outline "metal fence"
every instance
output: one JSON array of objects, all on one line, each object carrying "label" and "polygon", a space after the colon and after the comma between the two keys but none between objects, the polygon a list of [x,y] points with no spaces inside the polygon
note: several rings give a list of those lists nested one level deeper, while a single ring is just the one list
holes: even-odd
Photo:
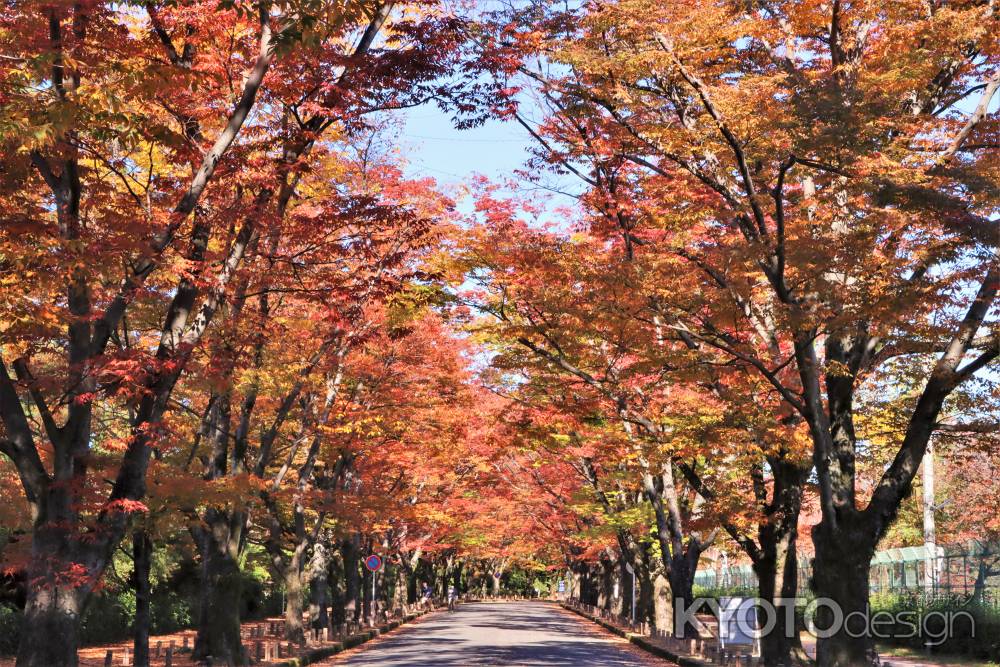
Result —
[{"label": "metal fence", "polygon": [[[898,548],[877,552],[871,563],[870,576],[870,590],[872,594],[904,594],[933,599],[960,597],[993,606],[1000,606],[1000,544],[972,540],[964,544],[941,546],[931,549],[924,546]],[[749,564],[702,569],[695,575],[695,585],[706,589],[749,592],[757,589],[757,579]],[[810,562],[799,567],[798,580],[800,595],[807,594],[812,573]]]}]

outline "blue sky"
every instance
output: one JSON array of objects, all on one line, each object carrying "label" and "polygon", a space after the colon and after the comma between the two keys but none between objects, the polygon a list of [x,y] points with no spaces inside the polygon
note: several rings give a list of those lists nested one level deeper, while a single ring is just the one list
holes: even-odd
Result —
[{"label": "blue sky", "polygon": [[[406,173],[412,177],[431,177],[437,181],[442,191],[457,197],[460,211],[470,211],[470,203],[458,196],[462,185],[470,183],[475,175],[482,175],[498,184],[513,180],[515,190],[530,192],[548,199],[550,209],[576,203],[572,198],[541,189],[537,185],[517,178],[515,171],[524,168],[535,140],[515,121],[490,121],[479,127],[461,130],[455,128],[448,114],[441,112],[433,103],[399,113],[396,117],[400,122],[398,151],[407,164]],[[569,176],[558,179],[559,189],[575,192],[582,191],[582,184],[574,177]],[[547,185],[556,185],[556,175],[545,175],[541,181]],[[531,108],[526,108],[526,115],[531,116]]]},{"label": "blue sky", "polygon": [[460,131],[453,127],[448,116],[432,105],[425,105],[403,114],[404,123],[400,136],[404,145],[400,147],[410,163],[408,171],[413,176],[431,176],[443,184],[452,185],[466,181],[477,172],[495,180],[509,176],[522,165],[528,156],[531,138],[520,126],[513,122],[491,121],[480,127]]}]

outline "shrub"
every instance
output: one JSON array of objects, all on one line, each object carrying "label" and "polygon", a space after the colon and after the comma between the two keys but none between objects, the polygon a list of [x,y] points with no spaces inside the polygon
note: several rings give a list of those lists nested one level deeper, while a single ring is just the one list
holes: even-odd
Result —
[{"label": "shrub", "polygon": [[[894,625],[889,639],[879,640],[890,644],[922,650],[928,648],[935,653],[965,655],[979,659],[1000,660],[1000,610],[993,606],[969,604],[965,597],[955,596],[927,599],[918,591],[901,593],[879,594],[871,597],[871,613],[887,612],[895,617],[903,616],[904,621]],[[906,623],[913,623],[919,631],[915,632]],[[932,647],[925,646],[928,641],[937,642]],[[946,619],[950,619],[949,628],[945,627]]]},{"label": "shrub", "polygon": [[22,615],[20,610],[4,605],[0,605],[0,655],[11,655],[16,652],[19,638]]}]

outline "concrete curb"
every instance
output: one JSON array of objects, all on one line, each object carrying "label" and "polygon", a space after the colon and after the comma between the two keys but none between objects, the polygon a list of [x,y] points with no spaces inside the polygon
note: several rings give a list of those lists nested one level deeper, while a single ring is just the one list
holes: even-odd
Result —
[{"label": "concrete curb", "polygon": [[359,646],[381,635],[386,634],[430,612],[425,611],[405,616],[402,620],[393,620],[383,625],[358,632],[333,645],[315,649],[295,658],[277,663],[278,667],[304,667],[326,659],[346,650]]},{"label": "concrete curb", "polygon": [[612,633],[620,637],[627,639],[630,643],[647,652],[670,661],[683,667],[711,667],[712,663],[692,657],[677,654],[665,648],[655,645],[644,636],[626,631],[612,624],[560,602],[561,607],[582,617],[598,625]]}]

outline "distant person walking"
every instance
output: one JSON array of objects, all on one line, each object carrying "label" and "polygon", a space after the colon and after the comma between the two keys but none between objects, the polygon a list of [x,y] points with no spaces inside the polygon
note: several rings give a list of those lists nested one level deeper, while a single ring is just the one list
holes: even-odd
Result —
[{"label": "distant person walking", "polygon": [[425,581],[423,584],[421,598],[420,602],[422,607],[426,607],[430,605],[432,595],[432,591],[429,585]]},{"label": "distant person walking", "polygon": [[456,607],[457,595],[456,589],[454,585],[449,585],[447,593],[448,606],[449,611],[454,611]]}]

